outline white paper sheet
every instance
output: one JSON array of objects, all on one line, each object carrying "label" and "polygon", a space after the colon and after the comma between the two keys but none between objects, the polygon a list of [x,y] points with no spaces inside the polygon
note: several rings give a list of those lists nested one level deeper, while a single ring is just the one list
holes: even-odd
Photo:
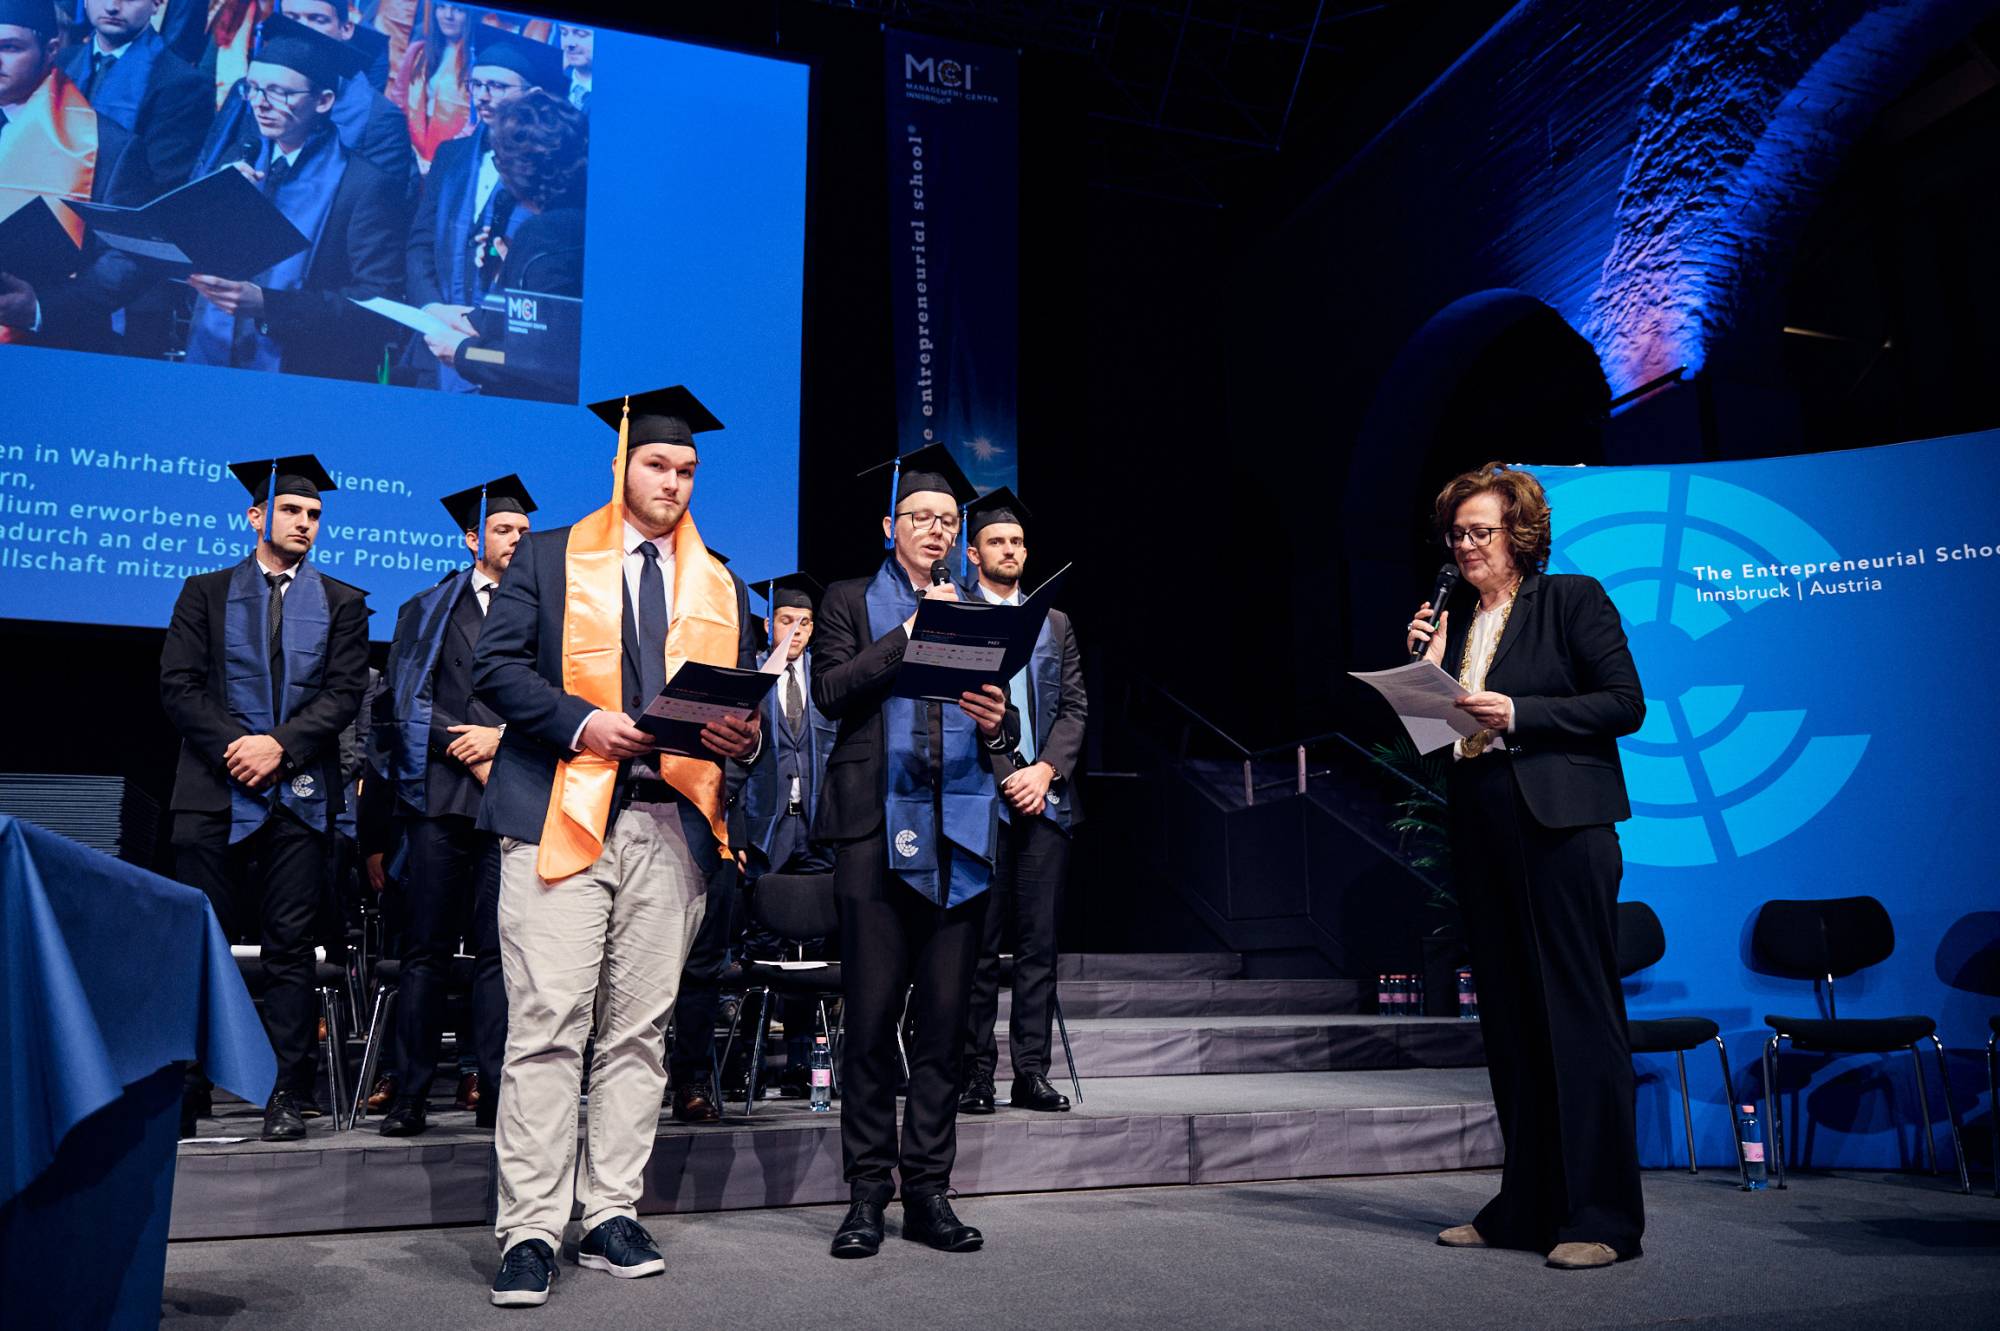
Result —
[{"label": "white paper sheet", "polygon": [[1457,699],[1468,695],[1451,676],[1429,661],[1418,661],[1395,669],[1372,672],[1349,672],[1351,676],[1377,690],[1393,708],[1420,755],[1452,744],[1456,738],[1477,733],[1483,727],[1468,713],[1454,705]]}]

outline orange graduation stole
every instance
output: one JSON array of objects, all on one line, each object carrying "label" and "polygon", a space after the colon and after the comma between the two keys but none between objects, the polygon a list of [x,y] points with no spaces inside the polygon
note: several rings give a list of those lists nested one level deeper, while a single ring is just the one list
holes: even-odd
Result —
[{"label": "orange graduation stole", "polygon": [[[25,101],[9,114],[7,126],[0,134],[0,218],[4,218],[41,196],[48,199],[59,222],[80,245],[84,231],[83,219],[61,204],[61,199],[89,200],[92,191],[98,140],[96,114],[80,91],[59,69],[52,69]],[[27,331],[0,326],[0,343],[30,340]]]},{"label": "orange graduation stole", "polygon": [[[623,479],[627,454],[626,426],[622,421],[616,465],[617,493],[613,501],[574,524],[567,541],[562,654],[563,689],[609,711],[621,709],[622,617],[625,599]],[[687,660],[735,667],[741,626],[732,575],[707,550],[690,515],[685,512],[671,534],[674,545],[674,600],[665,651],[667,679]],[[597,861],[607,832],[619,763],[585,751],[558,763],[537,858],[537,873],[548,884],[569,876]],[[714,761],[656,753],[660,776],[706,815],[715,837],[728,850],[721,767]]]}]

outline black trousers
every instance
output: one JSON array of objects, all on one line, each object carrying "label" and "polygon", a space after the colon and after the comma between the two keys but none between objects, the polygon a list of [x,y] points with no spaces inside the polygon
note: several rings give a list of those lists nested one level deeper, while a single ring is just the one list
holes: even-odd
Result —
[{"label": "black trousers", "polygon": [[670,1084],[677,1090],[690,1087],[711,1088],[711,1093],[720,1093],[712,1086],[714,1034],[721,999],[720,978],[728,965],[729,949],[740,928],[739,872],[733,856],[723,855],[709,876],[706,889],[707,905],[684,965],[673,1011],[673,1037],[668,1055]]},{"label": "black trousers", "polygon": [[[175,877],[206,893],[230,942],[257,942],[263,974],[262,1020],[276,1056],[277,1072],[274,1090],[312,1094],[316,1069],[315,934],[327,887],[330,837],[306,826],[281,807],[252,835],[230,846],[228,813],[176,812],[173,833]],[[189,1088],[202,1093],[208,1085],[197,1071],[190,1071]]]},{"label": "black trousers", "polygon": [[501,964],[497,908],[500,882],[498,837],[478,830],[470,817],[449,815],[437,817],[408,817],[401,820],[408,851],[401,892],[402,944],[394,1053],[398,1094],[426,1100],[431,1093],[439,1058],[453,958],[462,940],[473,957],[470,1007],[472,1046],[476,1052],[482,1097],[498,1096],[506,1041],[507,1005]]},{"label": "black trousers", "polygon": [[[839,900],[845,1033],[842,1051],[842,1137],[845,1175],[853,1199],[885,1203],[895,1195],[897,1174],[905,1200],[946,1192],[955,1158],[957,1106],[961,1083],[961,1054],[974,967],[990,890],[950,910],[926,899],[889,871],[885,837],[880,833],[837,848],[834,881]],[[897,1034],[907,995],[911,1029],[907,1043],[909,1082],[899,1144],[896,1109],[898,1074]]]},{"label": "black trousers", "polygon": [[1635,1132],[1635,1084],[1617,956],[1616,911],[1623,856],[1611,825],[1551,830],[1537,823],[1522,800],[1510,756],[1500,753],[1452,763],[1448,784],[1452,862],[1480,1000],[1481,1027],[1505,1148],[1501,1190],[1472,1222],[1490,1244],[1545,1252],[1563,1241],[1601,1242],[1627,1257],[1640,1253],[1644,1220]]},{"label": "black trousers", "polygon": [[1011,941],[1015,958],[1010,1026],[1010,1059],[1015,1077],[1047,1075],[1051,1061],[1051,1034],[1056,984],[1058,910],[1069,854],[1069,836],[1047,817],[1012,814],[1001,830],[999,851],[970,1003],[966,1042],[967,1080],[993,1081],[997,1062],[996,1027],[1001,953]]}]

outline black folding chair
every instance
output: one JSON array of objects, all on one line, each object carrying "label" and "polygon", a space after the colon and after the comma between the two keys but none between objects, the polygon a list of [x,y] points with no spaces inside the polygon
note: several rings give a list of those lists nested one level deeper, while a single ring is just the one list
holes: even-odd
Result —
[{"label": "black folding chair", "polygon": [[[1628,1020],[1629,1041],[1633,1054],[1673,1052],[1676,1060],[1690,1173],[1699,1173],[1684,1053],[1712,1041],[1718,1054],[1724,1092],[1737,1151],[1737,1165],[1744,1182],[1748,1181],[1742,1154],[1732,1080],[1725,1047],[1717,1023],[1705,1017],[1689,1016]],[[1665,955],[1666,943],[1662,926],[1655,912],[1643,902],[1620,902],[1617,911],[1618,959],[1621,978],[1627,978],[1657,963]]]},{"label": "black folding chair", "polygon": [[[319,1009],[319,1043],[327,1080],[329,1110],[335,1131],[351,1126],[345,1086],[344,1044],[340,1015],[344,1006],[350,1010],[355,1006],[346,991],[350,979],[345,965],[326,961],[324,948],[315,948],[314,987]],[[261,1002],[268,987],[267,974],[261,962],[260,951],[256,946],[236,945],[231,950],[241,976],[254,1001]]]},{"label": "black folding chair", "polygon": [[[842,994],[841,963],[828,962],[787,965],[747,960],[740,967],[746,1002],[750,993],[760,993],[758,1022],[750,1053],[744,1113],[750,1115],[757,1098],[773,1005],[781,998],[806,998],[814,1003],[821,1029],[826,1030],[837,1091],[841,1031],[828,1017],[827,1001]],[[832,874],[803,875],[766,873],[749,886],[750,917],[761,928],[792,944],[837,935],[840,924]],[[733,1048],[743,1007],[739,1005],[726,1041],[726,1049]]]},{"label": "black folding chair", "polygon": [[1822,1053],[1891,1053],[1907,1049],[1912,1056],[1928,1166],[1935,1175],[1938,1162],[1918,1044],[1928,1039],[1937,1060],[1962,1191],[1971,1192],[1957,1112],[1951,1098],[1948,1071],[1934,1018],[1917,1014],[1865,1019],[1838,1017],[1834,981],[1886,960],[1895,950],[1893,922],[1881,902],[1869,896],[1822,900],[1771,900],[1761,907],[1753,927],[1752,954],[1766,973],[1825,985],[1824,1017],[1765,1016],[1772,1033],[1763,1050],[1765,1094],[1778,1187],[1786,1187],[1781,1097],[1776,1088],[1777,1053],[1780,1040],[1800,1051]]}]

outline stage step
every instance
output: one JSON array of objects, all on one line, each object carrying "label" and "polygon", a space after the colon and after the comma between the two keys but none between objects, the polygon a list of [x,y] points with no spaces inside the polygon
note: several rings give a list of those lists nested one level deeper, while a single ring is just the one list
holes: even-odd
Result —
[{"label": "stage step", "polygon": [[[1490,1167],[1500,1163],[1500,1135],[1484,1072],[1474,1070],[1405,1069],[1400,1071],[1088,1080],[1085,1102],[1066,1115],[1004,1110],[993,1116],[961,1118],[953,1185],[966,1194],[1262,1180]],[[260,1118],[254,1106],[229,1105],[226,1118],[203,1121],[203,1134],[242,1134],[252,1139],[236,1144],[180,1144],[169,1237],[187,1239],[490,1222],[494,1181],[492,1134],[475,1129],[468,1113],[440,1111],[419,1139],[383,1139],[370,1121],[354,1132],[333,1133],[318,1119],[305,1142],[269,1146],[254,1140]],[[800,1102],[766,1102],[746,1121],[739,1100],[723,1124],[693,1129],[663,1119],[647,1171],[641,1213],[708,1211],[845,1201],[838,1114],[813,1114]]]},{"label": "stage step", "polygon": [[[1068,1020],[1105,1018],[1238,1016],[1303,1013],[1350,1014],[1360,1010],[1361,983],[1345,979],[1220,979],[1201,977],[1188,979],[1144,980],[1067,979],[1059,981],[1059,995]],[[1011,992],[1001,991],[1002,1021],[1011,1009]]]},{"label": "stage step", "polygon": [[1241,955],[1233,952],[1203,953],[1095,953],[1061,954],[1058,958],[1058,978],[1065,983],[1074,980],[1182,980],[1198,978],[1229,979],[1242,975],[1243,963]]},{"label": "stage step", "polygon": [[[1267,1015],[1239,1016],[1084,1018],[1067,1021],[1081,1077],[1156,1077],[1194,1075],[1335,1072],[1422,1068],[1464,1068],[1484,1065],[1479,1023],[1446,1018],[1387,1018],[1371,1015]],[[1059,1036],[1054,1041],[1052,1079],[1061,1082],[1069,1075]],[[1009,1067],[1007,1027],[998,1027],[998,1066],[1004,1078]]]}]

